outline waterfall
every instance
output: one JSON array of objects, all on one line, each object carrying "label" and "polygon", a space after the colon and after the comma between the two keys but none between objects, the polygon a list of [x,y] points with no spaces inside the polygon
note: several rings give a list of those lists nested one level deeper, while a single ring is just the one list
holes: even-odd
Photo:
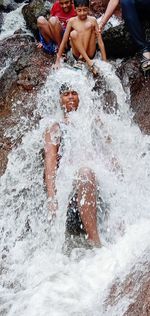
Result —
[{"label": "waterfall", "polygon": [[[25,4],[21,4],[17,9],[8,13],[3,13],[3,19],[4,19],[2,27],[0,36],[0,40],[4,40],[4,39],[9,37],[13,35],[15,31],[21,29],[25,32],[27,32],[26,28],[26,24],[24,18],[22,14],[22,9]],[[29,29],[28,32],[29,34]]]},{"label": "waterfall", "polygon": [[[1,179],[0,194],[0,249],[2,256],[1,264],[0,299],[0,314],[10,316],[48,316],[76,316],[123,315],[130,302],[130,298],[125,295],[116,305],[108,309],[104,305],[111,286],[116,279],[123,280],[136,263],[138,258],[144,258],[148,261],[148,254],[150,230],[150,217],[149,213],[150,197],[149,179],[150,175],[150,136],[143,135],[132,119],[133,115],[128,103],[129,95],[125,92],[119,79],[115,73],[114,66],[97,60],[107,87],[116,95],[118,107],[117,111],[107,115],[103,108],[103,98],[93,90],[94,81],[85,69],[82,73],[63,66],[58,72],[51,71],[44,86],[37,96],[37,106],[34,115],[40,114],[41,119],[38,125],[33,125],[29,131],[26,127],[29,121],[22,118],[16,127],[9,131],[8,136],[16,138],[23,134],[22,142],[9,154],[7,168]],[[100,185],[102,197],[109,207],[109,213],[106,228],[103,232],[103,222],[98,223],[103,247],[99,249],[87,250],[75,248],[69,257],[64,254],[63,249],[67,202],[75,172],[81,167],[85,165],[93,169]],[[70,119],[73,124],[70,129],[71,139],[64,159],[61,164],[57,180],[57,196],[59,206],[56,219],[52,226],[49,220],[47,206],[47,196],[45,191],[43,175],[44,166],[42,152],[44,144],[44,132],[52,123],[61,119],[61,113],[59,105],[59,90],[60,84],[65,81],[70,81],[80,95],[80,105],[78,111],[70,114]],[[123,176],[119,172],[112,172],[111,160],[115,155],[123,171]],[[107,132],[112,139],[111,145],[105,145],[105,138]],[[96,120],[100,117],[104,125],[104,129],[96,125]]]}]

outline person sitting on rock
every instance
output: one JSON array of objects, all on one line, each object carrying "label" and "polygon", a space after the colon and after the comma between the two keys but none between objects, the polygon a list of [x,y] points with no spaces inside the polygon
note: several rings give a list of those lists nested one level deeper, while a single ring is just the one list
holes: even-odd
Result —
[{"label": "person sitting on rock", "polygon": [[60,46],[58,51],[56,60],[55,64],[55,68],[59,67],[61,57],[68,41],[70,38],[70,44],[72,49],[72,53],[74,57],[77,62],[75,65],[76,68],[82,69],[82,65],[85,60],[93,74],[97,74],[96,66],[93,61],[96,51],[96,36],[97,38],[98,44],[101,52],[102,60],[106,61],[106,54],[104,44],[100,32],[99,34],[98,25],[96,18],[88,15],[89,13],[89,0],[74,0],[74,4],[77,16],[70,19],[69,21]]},{"label": "person sitting on rock", "polygon": [[[66,168],[67,173],[64,180],[66,186],[66,177],[70,178],[69,169],[69,163],[72,169],[74,163],[73,160],[73,152],[76,153],[73,140],[73,148],[71,148],[71,140],[76,130],[74,125],[70,117],[70,112],[77,111],[79,104],[79,96],[76,90],[70,84],[65,82],[60,86],[60,104],[63,110],[64,116],[63,120],[58,123],[54,123],[51,127],[46,130],[44,137],[44,151],[45,181],[48,198],[48,208],[51,215],[55,217],[57,212],[57,195],[56,180],[58,169],[61,169],[58,174],[62,176],[62,168]],[[66,234],[70,236],[87,236],[87,239],[90,245],[100,246],[101,244],[97,226],[97,210],[100,214],[103,207],[105,213],[107,208],[100,195],[100,188],[94,172],[90,167],[86,165],[88,162],[86,158],[85,163],[77,164],[79,167],[74,176],[73,190],[68,198],[68,202],[66,226]],[[118,163],[116,159],[111,160],[111,167],[115,172],[118,168]],[[106,146],[110,144],[110,137],[108,134],[108,143],[105,137]],[[69,155],[69,159],[65,158],[67,152]],[[76,154],[75,155],[75,165],[77,159]],[[65,166],[60,164],[65,161]],[[73,167],[76,169],[76,166]]]},{"label": "person sitting on rock", "polygon": [[[150,0],[121,0],[120,2],[123,16],[128,27],[132,37],[138,48],[141,54],[141,67],[144,72],[150,69],[150,42],[146,41],[145,35],[142,28],[140,16],[150,17]],[[101,32],[103,28],[107,22],[114,12],[119,3],[119,0],[110,0],[107,7],[106,11],[100,22],[100,30]]]},{"label": "person sitting on rock", "polygon": [[56,53],[59,47],[62,40],[63,34],[66,28],[68,20],[72,17],[76,16],[76,13],[74,9],[74,5],[73,5],[71,0],[60,0],[55,2],[50,12],[50,17],[48,21],[42,16],[38,17],[37,22],[37,26],[39,30],[39,34],[40,42],[38,45],[38,48],[43,48],[47,53],[52,54],[52,55]]}]

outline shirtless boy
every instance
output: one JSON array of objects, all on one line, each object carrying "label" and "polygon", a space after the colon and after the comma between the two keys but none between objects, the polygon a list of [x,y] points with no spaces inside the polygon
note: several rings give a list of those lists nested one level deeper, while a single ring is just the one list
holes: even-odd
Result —
[{"label": "shirtless boy", "polygon": [[[70,235],[75,235],[86,234],[90,243],[94,245],[100,245],[100,240],[97,228],[96,205],[96,178],[94,172],[89,168],[85,166],[79,169],[76,174],[76,181],[73,188],[73,193],[69,199],[68,204],[66,226],[66,233]],[[63,154],[65,143],[65,137],[66,133],[69,133],[68,126],[69,128],[69,113],[78,109],[79,103],[79,97],[77,91],[68,83],[63,83],[60,89],[60,102],[61,106],[64,111],[64,120],[59,123],[54,123],[51,128],[46,131],[45,136],[45,144],[44,148],[45,154],[44,164],[45,166],[45,181],[47,190],[48,198],[48,203],[49,211],[53,214],[57,214],[56,183],[56,177],[60,162],[60,159],[63,158]],[[55,134],[58,139],[54,142],[54,138]],[[84,196],[84,203],[82,202]]]},{"label": "shirtless boy", "polygon": [[58,48],[60,45],[63,35],[64,32],[66,28],[68,20],[72,17],[76,16],[76,13],[74,7],[71,0],[59,0],[54,3],[54,4],[50,12],[50,17],[48,21],[42,16],[40,16],[37,20],[37,24],[39,31],[40,43],[38,44],[38,48],[43,48],[46,52],[50,54],[54,54],[57,52]]},{"label": "shirtless boy", "polygon": [[89,11],[89,0],[75,0],[74,3],[75,9],[77,16],[70,19],[67,25],[57,56],[55,64],[55,68],[59,67],[61,57],[64,51],[66,44],[70,38],[71,49],[72,47],[72,53],[75,59],[78,61],[76,65],[78,69],[83,62],[84,59],[86,61],[91,71],[95,74],[98,73],[95,66],[93,60],[96,50],[96,38],[97,36],[98,45],[101,52],[102,60],[106,61],[106,54],[104,44],[101,36],[96,18],[88,15]]},{"label": "shirtless boy", "polygon": [[[66,226],[66,236],[82,235],[86,235],[90,244],[98,246],[101,244],[97,226],[97,211],[100,216],[102,209],[107,217],[107,206],[101,197],[100,192],[100,188],[94,172],[90,167],[86,167],[86,163],[75,172],[73,184],[73,189],[68,199]],[[46,130],[45,135],[44,151],[45,181],[48,198],[48,205],[49,211],[53,216],[57,215],[57,191],[56,180],[58,169],[62,167],[61,162],[67,151],[70,152],[70,145],[68,149],[68,137],[71,137],[70,131],[71,119],[69,114],[74,111],[77,111],[79,106],[79,96],[77,92],[70,83],[66,82],[61,85],[60,90],[60,104],[64,115],[63,120],[54,123],[51,127]],[[111,162],[111,170],[118,173],[122,172],[117,160],[114,157]],[[111,139],[109,135],[106,139],[106,132],[105,130],[106,146],[111,143]],[[96,119],[97,124],[101,126],[102,131],[104,127],[100,119]],[[66,162],[67,165],[70,162]]]}]

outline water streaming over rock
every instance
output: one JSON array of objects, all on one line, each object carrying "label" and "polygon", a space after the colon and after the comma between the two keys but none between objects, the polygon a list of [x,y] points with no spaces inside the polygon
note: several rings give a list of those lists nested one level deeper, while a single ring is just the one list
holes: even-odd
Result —
[{"label": "water streaming over rock", "polygon": [[[33,125],[32,130],[27,131],[25,127],[28,123],[28,119],[21,119],[17,127],[9,131],[11,137],[16,138],[24,134],[21,144],[10,153],[6,173],[1,177],[0,196],[0,249],[2,257],[0,270],[1,274],[0,289],[0,314],[10,316],[48,316],[73,316],[122,315],[129,303],[129,299],[125,295],[120,304],[108,311],[104,306],[105,299],[109,293],[109,289],[115,278],[123,279],[138,259],[143,256],[149,247],[150,223],[149,209],[150,201],[150,189],[149,185],[150,173],[150,138],[141,134],[140,129],[132,122],[132,113],[129,109],[128,96],[124,91],[112,65],[97,61],[106,82],[106,87],[113,91],[117,96],[118,109],[116,113],[108,114],[103,110],[103,105],[97,93],[93,91],[94,82],[85,69],[83,73],[63,67],[56,73],[50,72],[44,87],[39,93],[37,99],[37,108],[34,115],[40,114],[41,120],[37,126]],[[87,250],[74,248],[69,258],[63,252],[66,212],[68,195],[72,188],[72,182],[76,171],[82,166],[87,166],[93,169],[100,184],[101,194],[109,206],[109,215],[105,231],[103,229],[103,222],[99,226],[103,247],[99,249]],[[49,221],[47,207],[47,198],[44,186],[43,173],[44,168],[42,154],[44,144],[43,135],[46,128],[56,121],[61,120],[58,91],[60,84],[66,80],[70,82],[80,94],[80,106],[78,111],[70,114],[71,126],[69,132],[71,136],[67,142],[68,148],[61,163],[57,179],[57,195],[59,206],[58,215],[53,226]],[[110,161],[115,155],[123,171],[123,176],[119,172],[114,172]],[[106,146],[105,142],[107,134],[111,135],[112,143]],[[103,123],[103,128],[96,123],[99,116]]]},{"label": "water streaming over rock", "polygon": [[4,40],[4,39],[9,37],[13,35],[15,31],[17,31],[20,29],[22,29],[22,31],[30,33],[29,32],[29,30],[27,31],[26,28],[26,24],[22,14],[22,9],[25,4],[19,4],[17,9],[8,13],[3,13],[3,23],[0,35],[0,40]]}]

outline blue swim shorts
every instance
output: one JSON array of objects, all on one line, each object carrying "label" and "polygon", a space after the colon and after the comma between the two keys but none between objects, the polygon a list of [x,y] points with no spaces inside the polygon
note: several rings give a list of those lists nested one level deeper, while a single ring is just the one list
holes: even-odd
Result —
[{"label": "blue swim shorts", "polygon": [[52,40],[51,39],[49,43],[46,43],[45,39],[44,38],[39,31],[39,36],[40,44],[41,42],[43,46],[43,50],[47,53],[52,55],[56,54],[58,49],[58,45]]}]

